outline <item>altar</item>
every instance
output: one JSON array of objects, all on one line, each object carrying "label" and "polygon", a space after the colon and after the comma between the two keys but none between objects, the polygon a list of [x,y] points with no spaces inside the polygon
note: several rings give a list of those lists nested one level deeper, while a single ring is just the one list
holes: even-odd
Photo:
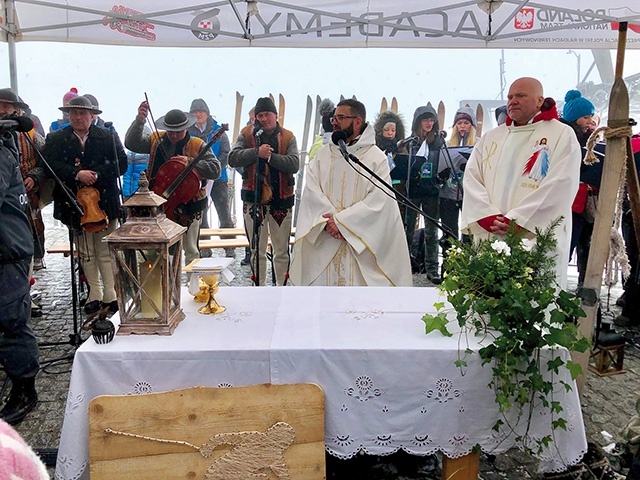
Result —
[{"label": "altar", "polygon": [[[487,386],[491,379],[491,366],[481,367],[478,357],[471,356],[463,373],[455,365],[459,348],[465,348],[458,335],[448,338],[436,333],[425,335],[422,314],[434,311],[433,303],[438,300],[438,291],[432,288],[366,287],[222,287],[215,298],[228,309],[220,315],[207,316],[196,313],[199,305],[183,290],[182,304],[186,317],[171,336],[119,335],[109,344],[99,346],[90,338],[76,351],[57,460],[56,479],[89,478],[88,425],[88,404],[94,397],[105,394],[138,394],[198,386],[225,387],[265,383],[282,384],[304,382],[317,383],[325,392],[325,447],[331,455],[346,459],[361,451],[376,455],[390,454],[400,449],[419,456],[441,452],[449,458],[462,457],[479,444],[483,451],[498,454],[518,445],[514,439],[526,429],[524,418],[513,432],[495,433],[491,428],[499,416],[493,393]],[[577,390],[566,392],[560,381],[575,385],[567,374],[556,375],[554,399],[562,405],[568,429],[551,431],[552,414],[542,409],[533,411],[529,434],[536,439],[552,434],[555,441],[541,457],[543,470],[557,472],[578,461],[588,449]],[[469,336],[469,348],[477,352],[483,337]],[[569,354],[563,350],[559,354],[566,359]]]}]

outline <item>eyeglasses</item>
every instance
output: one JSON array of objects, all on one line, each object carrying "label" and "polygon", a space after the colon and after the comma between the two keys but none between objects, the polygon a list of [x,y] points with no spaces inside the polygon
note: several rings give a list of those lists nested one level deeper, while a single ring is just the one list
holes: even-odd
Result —
[{"label": "eyeglasses", "polygon": [[330,117],[330,121],[333,123],[335,121],[339,123],[340,123],[346,119],[354,119],[358,117],[356,116],[352,116],[340,115],[336,115],[338,116],[334,116]]}]

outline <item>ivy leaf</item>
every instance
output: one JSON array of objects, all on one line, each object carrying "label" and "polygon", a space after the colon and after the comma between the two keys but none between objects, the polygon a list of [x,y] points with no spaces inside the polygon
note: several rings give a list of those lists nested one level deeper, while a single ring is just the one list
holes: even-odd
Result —
[{"label": "ivy leaf", "polygon": [[553,421],[552,424],[552,425],[554,429],[558,428],[561,428],[566,431],[567,429],[567,423],[565,419],[563,418],[557,418],[559,419]]},{"label": "ivy leaf", "polygon": [[578,376],[582,374],[583,373],[581,365],[577,363],[575,363],[570,360],[569,359],[566,363],[566,367],[569,371],[573,380],[576,380]]},{"label": "ivy leaf", "polygon": [[453,335],[447,329],[448,320],[444,312],[441,312],[436,315],[429,314],[425,314],[422,319],[425,324],[425,333],[428,334],[434,331],[440,331],[442,335],[449,337]]}]

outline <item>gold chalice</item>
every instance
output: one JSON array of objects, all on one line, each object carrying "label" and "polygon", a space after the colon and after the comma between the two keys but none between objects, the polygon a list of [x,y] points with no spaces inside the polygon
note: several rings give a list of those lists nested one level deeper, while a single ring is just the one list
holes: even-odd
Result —
[{"label": "gold chalice", "polygon": [[202,314],[216,314],[224,312],[226,309],[226,307],[219,305],[213,296],[219,291],[218,273],[211,274],[201,275],[201,279],[208,285],[209,291],[209,299],[206,305],[202,307],[197,311]]}]

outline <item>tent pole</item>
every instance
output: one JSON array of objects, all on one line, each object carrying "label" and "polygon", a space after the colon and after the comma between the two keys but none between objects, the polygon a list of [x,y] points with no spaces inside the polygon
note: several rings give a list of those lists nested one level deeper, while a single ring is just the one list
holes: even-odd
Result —
[{"label": "tent pole", "polygon": [[18,94],[17,65],[16,60],[15,37],[16,30],[15,19],[15,7],[14,0],[6,0],[6,13],[8,32],[7,36],[9,60],[10,80],[11,88],[16,95]]}]

